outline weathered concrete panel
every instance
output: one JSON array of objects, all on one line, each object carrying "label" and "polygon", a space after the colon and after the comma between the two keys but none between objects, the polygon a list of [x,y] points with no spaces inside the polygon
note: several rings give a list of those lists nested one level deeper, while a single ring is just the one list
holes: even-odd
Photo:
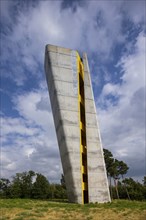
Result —
[{"label": "weathered concrete panel", "polygon": [[77,72],[75,68],[76,62],[75,64],[76,57],[75,53],[69,49],[62,48],[50,45],[46,45],[46,54],[45,63],[46,75],[49,91],[54,120],[57,136],[60,152],[61,158],[64,174],[68,195],[69,201],[81,203],[82,199],[81,190],[80,153],[80,137],[78,109],[78,95],[77,76]]},{"label": "weathered concrete panel", "polygon": [[[97,121],[96,109],[94,99],[91,82],[88,64],[86,54],[84,54],[83,59],[85,74],[84,84],[85,88],[85,100],[86,114],[85,112],[86,118],[86,128],[87,146],[87,150],[88,172],[88,180],[89,198],[89,202],[105,202],[110,201],[110,197],[107,178],[104,160],[103,155],[103,150],[102,148],[100,136],[99,129]],[[93,124],[91,122],[92,120]]]}]

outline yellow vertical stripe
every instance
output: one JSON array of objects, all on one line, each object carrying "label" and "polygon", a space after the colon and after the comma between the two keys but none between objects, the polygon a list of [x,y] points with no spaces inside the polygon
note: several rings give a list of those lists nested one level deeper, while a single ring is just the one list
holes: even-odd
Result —
[{"label": "yellow vertical stripe", "polygon": [[[80,106],[82,103],[82,105],[85,109],[85,104],[84,95],[80,93],[80,88],[82,85],[83,92],[84,94],[84,67],[82,62],[78,53],[77,54],[77,63],[78,81],[78,104],[79,118],[80,136],[80,160],[81,174],[81,178],[82,184],[81,182],[82,190],[82,204],[84,204],[84,199],[85,201],[84,194],[84,190],[88,191],[88,181],[86,180],[83,181],[83,175],[86,175],[87,177],[87,147],[83,145],[86,145],[82,143],[84,141],[82,140],[86,138],[86,126],[83,123],[81,119],[81,113],[82,115]],[[82,131],[84,132],[85,136],[85,137],[82,137]],[[84,154],[84,162],[83,159],[82,154]],[[81,86],[81,81],[83,81],[83,83]],[[83,117],[85,118],[85,111]],[[80,82],[80,78],[82,79]],[[86,144],[86,141],[85,142]]]}]

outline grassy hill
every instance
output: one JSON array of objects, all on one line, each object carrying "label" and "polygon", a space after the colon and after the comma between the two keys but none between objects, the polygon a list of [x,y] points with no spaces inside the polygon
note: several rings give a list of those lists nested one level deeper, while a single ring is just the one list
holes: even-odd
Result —
[{"label": "grassy hill", "polygon": [[21,199],[0,199],[0,208],[1,206],[0,214],[1,220],[7,220],[11,219],[16,220],[69,220],[119,220],[117,219],[124,220],[146,220],[146,202],[133,201],[121,200],[115,200],[111,203],[103,204],[89,204],[83,205],[67,203],[67,202],[43,201],[39,200]]}]

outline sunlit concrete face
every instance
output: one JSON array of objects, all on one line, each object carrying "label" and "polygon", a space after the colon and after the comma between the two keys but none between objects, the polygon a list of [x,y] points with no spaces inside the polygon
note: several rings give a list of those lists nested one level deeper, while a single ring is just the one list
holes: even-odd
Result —
[{"label": "sunlit concrete face", "polygon": [[83,54],[83,59],[82,61],[77,51],[72,50],[51,45],[47,45],[45,53],[45,68],[46,76],[50,98],[56,132],[60,153],[69,201],[82,204],[90,202],[106,202],[110,201],[107,178],[105,168],[103,153],[101,143],[94,99],[86,54]]}]

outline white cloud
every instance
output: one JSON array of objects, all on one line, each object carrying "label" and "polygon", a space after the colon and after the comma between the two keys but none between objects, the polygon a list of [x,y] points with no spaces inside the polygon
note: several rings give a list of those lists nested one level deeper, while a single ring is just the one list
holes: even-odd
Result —
[{"label": "white cloud", "polygon": [[[127,54],[123,55],[119,64],[121,66],[123,73],[122,80],[122,84],[106,84],[103,88],[101,96],[99,100],[103,103],[107,103],[107,95],[112,94],[113,96],[120,95],[117,105],[113,105],[112,99],[109,106],[108,104],[106,110],[98,108],[100,123],[101,127],[101,131],[103,138],[104,147],[110,148],[113,153],[121,159],[126,160],[130,167],[132,175],[134,175],[133,169],[138,172],[134,174],[138,176],[144,175],[144,171],[145,150],[145,111],[146,113],[145,104],[145,48],[145,36],[141,33],[140,33],[134,46],[136,51],[130,55]],[[136,167],[139,162],[139,171]],[[97,104],[100,106],[100,103]]]},{"label": "white cloud", "polygon": [[[40,126],[45,130],[51,128],[49,127],[53,127],[53,122],[52,113],[50,109],[50,103],[49,99],[48,92],[47,90],[41,91],[42,90],[38,90],[36,91],[32,91],[23,95],[19,95],[13,99],[16,106],[16,109],[20,112],[18,113],[26,119],[29,120],[33,123]],[[49,120],[49,124],[48,122]]]},{"label": "white cloud", "polygon": [[[35,127],[31,127],[31,129],[28,125],[27,121],[20,118],[9,118],[4,117],[1,119],[1,123],[2,127],[4,124],[5,128],[6,129],[2,130],[2,135],[8,135],[12,133],[15,134],[24,135],[28,136],[37,135],[39,131],[40,130]],[[33,126],[32,124],[31,126]]]},{"label": "white cloud", "polygon": [[[26,11],[19,7],[14,24],[12,16],[10,21],[2,30],[2,44],[5,45],[2,49],[2,63],[9,59],[10,71],[3,70],[3,76],[11,77],[15,81],[17,85],[21,85],[29,78],[29,74],[35,74],[36,79],[40,73],[39,67],[42,65],[44,58],[45,44],[53,44],[80,50],[83,51],[102,53],[103,58],[109,57],[112,48],[116,42],[123,41],[124,37],[121,33],[122,14],[119,13],[120,9],[119,4],[114,5],[112,2],[104,4],[100,2],[87,2],[84,7],[78,6],[75,12],[71,8],[61,9],[61,1],[39,1],[36,6],[30,6]],[[10,13],[12,5],[7,8],[7,14]],[[26,70],[28,73],[26,78]],[[104,25],[101,25],[102,21]],[[110,10],[106,9],[110,8]],[[15,62],[15,69],[14,65]]]},{"label": "white cloud", "polygon": [[123,8],[124,11],[131,21],[132,21],[137,25],[139,25],[140,22],[145,22],[146,15],[145,12],[146,4],[145,0],[139,0],[141,1],[133,0],[131,1],[124,1]]},{"label": "white cloud", "polygon": [[102,95],[105,96],[110,94],[114,96],[116,96],[120,91],[119,92],[119,87],[115,84],[114,84],[109,83],[105,84],[102,91]]},{"label": "white cloud", "polygon": [[1,149],[2,155],[1,159],[2,163],[2,175],[8,176],[8,177],[17,172],[20,172],[31,169],[37,172],[40,172],[47,176],[50,181],[58,181],[61,174],[62,170],[59,154],[59,150],[56,138],[55,130],[53,122],[52,114],[50,108],[49,102],[48,91],[40,89],[36,91],[27,92],[23,95],[19,95],[12,99],[15,104],[15,107],[18,112],[20,117],[15,118],[2,116],[2,127],[3,125],[2,134],[2,147]]},{"label": "white cloud", "polygon": [[[19,113],[19,117],[9,117],[2,112],[1,116],[3,121],[2,138],[3,143],[2,150],[2,155],[3,175],[8,176],[23,171],[31,169],[36,170],[48,176],[48,180],[58,180],[61,172],[60,160],[48,94],[45,83],[41,81],[44,76],[42,75],[44,58],[45,45],[48,43],[85,51],[89,54],[89,60],[92,53],[98,57],[92,61],[95,69],[97,69],[95,60],[98,59],[104,63],[113,59],[113,49],[117,43],[126,42],[127,33],[122,33],[122,27],[125,14],[138,28],[144,17],[143,2],[134,4],[129,1],[119,1],[115,3],[114,1],[86,1],[80,7],[77,3],[75,11],[70,7],[63,9],[61,7],[61,1],[39,1],[35,4],[27,3],[29,6],[21,7],[21,3],[16,1],[2,1],[3,12],[2,19],[3,25],[1,38],[2,40],[2,77],[7,77],[7,79],[16,83],[15,93],[13,95],[13,107]],[[107,110],[99,109],[100,121],[104,145],[113,151],[114,154],[132,164],[134,170],[140,171],[133,165],[143,160],[144,118],[144,99],[144,77],[145,71],[144,66],[145,50],[143,33],[138,36],[136,44],[131,43],[130,48],[135,46],[135,52],[129,55],[125,53],[118,64],[122,68],[123,74],[122,79],[123,84],[115,84],[110,81],[109,73],[105,75],[107,84],[104,85],[98,104],[106,104]],[[30,80],[38,81],[39,87],[37,90],[28,86]],[[112,100],[106,100],[109,94],[114,97],[118,97],[118,102],[114,106]],[[96,83],[101,84],[101,80],[94,72],[93,75]],[[15,3],[17,10],[14,12],[12,7]],[[17,86],[21,87],[23,89],[19,91]],[[11,93],[10,87],[7,92]],[[142,164],[139,169],[143,166]]]}]

